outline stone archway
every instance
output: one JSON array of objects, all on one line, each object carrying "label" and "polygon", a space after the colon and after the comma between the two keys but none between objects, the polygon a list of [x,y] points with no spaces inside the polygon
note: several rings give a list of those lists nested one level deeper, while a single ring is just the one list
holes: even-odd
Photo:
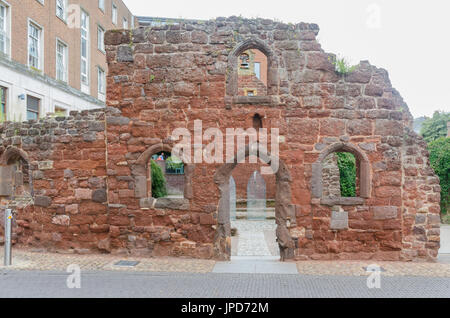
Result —
[{"label": "stone archway", "polygon": [[[276,198],[275,215],[277,227],[276,231],[276,235],[280,251],[280,256],[282,261],[294,258],[295,243],[290,234],[288,226],[288,218],[291,218],[291,225],[295,225],[295,211],[294,207],[291,203],[291,176],[284,162],[278,158],[274,158],[279,161],[279,170],[275,173],[276,181]],[[233,163],[227,163],[223,165],[216,171],[214,179],[219,188],[220,197],[218,207],[218,226],[216,231],[215,244],[215,253],[217,258],[223,260],[229,260],[231,256],[231,235],[230,216],[229,183],[230,177],[234,169],[238,164],[237,158],[235,158]],[[265,155],[258,153],[258,157],[265,163],[270,165],[272,160],[272,156],[265,151]],[[252,146],[247,145],[245,149],[245,158],[249,157]]]}]

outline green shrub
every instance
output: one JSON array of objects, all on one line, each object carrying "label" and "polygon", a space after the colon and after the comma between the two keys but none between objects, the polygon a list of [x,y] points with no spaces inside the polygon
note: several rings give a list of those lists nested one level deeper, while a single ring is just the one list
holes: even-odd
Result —
[{"label": "green shrub", "polygon": [[340,177],[341,195],[343,197],[356,197],[356,160],[353,154],[349,153],[337,153],[338,159],[338,165],[340,173]]},{"label": "green shrub", "polygon": [[444,214],[448,214],[450,207],[450,138],[442,137],[428,144],[430,155],[430,162],[432,167],[437,175],[439,176],[441,188],[441,212]]},{"label": "green shrub", "polygon": [[166,197],[168,193],[167,194],[166,182],[164,174],[160,166],[153,160],[151,160],[151,168],[152,190],[152,196],[153,198],[157,198]]}]

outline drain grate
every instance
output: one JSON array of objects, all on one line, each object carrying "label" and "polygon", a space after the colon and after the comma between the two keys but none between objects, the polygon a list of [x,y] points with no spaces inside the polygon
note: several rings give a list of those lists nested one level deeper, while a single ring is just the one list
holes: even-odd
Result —
[{"label": "drain grate", "polygon": [[128,267],[134,267],[136,266],[141,262],[137,261],[126,261],[122,260],[114,264],[115,266]]},{"label": "drain grate", "polygon": [[[370,271],[369,269],[368,271],[369,267],[363,267],[364,271],[369,272],[374,272],[373,268],[372,266]],[[386,272],[386,270],[384,268],[380,267],[379,266],[379,270],[376,270],[382,272]]]}]

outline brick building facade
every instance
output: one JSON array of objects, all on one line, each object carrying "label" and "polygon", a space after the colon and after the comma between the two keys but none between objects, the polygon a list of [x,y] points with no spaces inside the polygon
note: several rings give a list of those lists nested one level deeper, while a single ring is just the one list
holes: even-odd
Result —
[{"label": "brick building facade", "polygon": [[[140,28],[133,31],[109,31],[106,35],[106,51],[109,66],[106,111],[74,113],[69,117],[18,124],[4,124],[1,131],[2,147],[0,156],[2,184],[0,195],[4,204],[12,201],[12,184],[24,182],[17,161],[26,161],[33,179],[31,196],[34,203],[18,210],[15,232],[17,244],[45,247],[52,250],[78,250],[223,259],[230,258],[230,236],[229,181],[238,164],[185,163],[184,198],[151,198],[147,186],[149,158],[162,151],[170,152],[176,143],[170,136],[175,128],[186,128],[193,133],[194,120],[201,120],[204,128],[248,128],[253,126],[255,115],[260,116],[262,127],[279,129],[280,152],[278,157],[261,157],[268,164],[277,159],[281,167],[275,172],[276,232],[282,259],[355,259],[432,261],[436,259],[440,240],[440,183],[430,166],[425,142],[411,130],[412,118],[401,96],[391,85],[387,72],[363,60],[351,74],[339,75],[330,61],[333,55],[324,52],[316,39],[319,29],[314,23],[290,25],[263,19],[247,20],[232,16],[200,23],[194,22]],[[356,197],[346,198],[327,195],[326,158],[338,151],[352,152],[357,160],[358,188]],[[268,57],[267,96],[238,96],[238,57],[248,49],[258,49]],[[251,149],[248,145],[243,151],[248,155]]]},{"label": "brick building facade", "polygon": [[103,42],[104,34],[108,29],[134,27],[134,17],[121,0],[0,0],[0,82],[1,94],[5,100],[5,107],[1,120],[21,121],[55,112],[68,114],[72,110],[94,109],[104,106],[106,95],[106,75],[107,71],[106,54]]}]

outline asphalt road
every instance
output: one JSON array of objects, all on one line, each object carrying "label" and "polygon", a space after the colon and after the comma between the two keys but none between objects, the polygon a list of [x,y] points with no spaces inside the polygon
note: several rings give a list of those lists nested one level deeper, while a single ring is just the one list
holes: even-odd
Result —
[{"label": "asphalt road", "polygon": [[203,274],[165,273],[96,272],[81,273],[81,289],[68,289],[66,282],[69,274],[58,272],[5,271],[0,271],[0,298],[35,297],[51,298],[55,297],[70,298],[86,297],[91,298],[115,297],[124,298],[276,298],[344,297],[371,298],[383,297],[406,298],[416,297],[423,298],[450,298],[450,278],[410,277],[381,277],[381,289],[368,289],[367,284],[367,277],[347,277],[288,275],[260,274],[219,274],[215,273]]}]

